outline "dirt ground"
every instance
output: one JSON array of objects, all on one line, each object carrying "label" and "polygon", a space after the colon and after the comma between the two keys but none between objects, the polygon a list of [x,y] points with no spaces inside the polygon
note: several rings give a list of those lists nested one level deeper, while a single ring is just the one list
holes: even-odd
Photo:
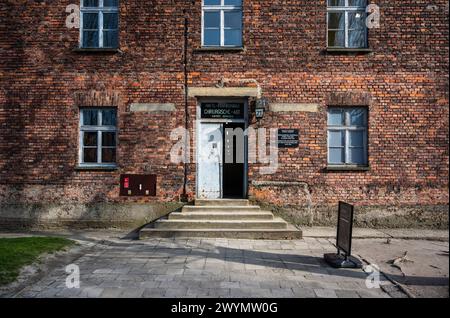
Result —
[{"label": "dirt ground", "polygon": [[[362,258],[378,266],[390,278],[401,284],[412,296],[420,298],[449,298],[449,243],[440,241],[416,240],[390,239],[358,239],[353,241],[353,254],[358,255]],[[406,252],[406,259],[394,265],[392,261],[405,255]]]}]

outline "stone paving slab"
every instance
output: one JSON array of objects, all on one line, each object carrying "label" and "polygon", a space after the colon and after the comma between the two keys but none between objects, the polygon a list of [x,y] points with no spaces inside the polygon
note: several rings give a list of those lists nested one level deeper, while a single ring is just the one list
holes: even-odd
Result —
[{"label": "stone paving slab", "polygon": [[[39,281],[19,293],[16,297],[45,298],[49,297],[116,298],[136,298],[140,297],[153,298],[167,297],[180,298],[216,297],[221,298],[280,298],[287,297],[302,298],[306,297],[347,298],[365,297],[376,298],[390,297],[384,290],[392,290],[396,292],[395,285],[390,288],[367,289],[366,284],[367,274],[361,270],[338,270],[328,267],[323,260],[323,253],[336,251],[331,240],[324,238],[306,238],[298,241],[263,241],[220,239],[154,239],[147,241],[138,241],[111,239],[100,242],[73,263],[80,267],[80,288],[70,289],[66,287],[67,274],[64,268],[55,268]],[[386,286],[391,283],[383,278],[381,283]]]}]

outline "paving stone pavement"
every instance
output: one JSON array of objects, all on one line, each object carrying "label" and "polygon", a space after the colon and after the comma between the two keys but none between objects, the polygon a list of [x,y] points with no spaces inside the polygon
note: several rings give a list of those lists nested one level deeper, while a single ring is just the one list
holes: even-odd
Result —
[{"label": "paving stone pavement", "polygon": [[20,292],[16,297],[36,298],[71,297],[97,298],[175,297],[196,298],[200,297],[229,298],[274,298],[285,297],[306,298],[324,297],[356,298],[360,297],[381,298],[400,295],[396,292],[389,294],[383,290],[396,290],[390,282],[381,277],[382,288],[368,289],[366,285],[367,274],[362,270],[339,270],[328,267],[322,260],[323,254],[336,251],[330,240],[319,238],[305,238],[304,240],[284,241],[233,240],[229,239],[153,239],[146,241],[139,241],[112,239],[98,243],[74,262],[80,268],[80,288],[70,289],[66,287],[67,274],[65,268],[55,268],[39,281]]}]

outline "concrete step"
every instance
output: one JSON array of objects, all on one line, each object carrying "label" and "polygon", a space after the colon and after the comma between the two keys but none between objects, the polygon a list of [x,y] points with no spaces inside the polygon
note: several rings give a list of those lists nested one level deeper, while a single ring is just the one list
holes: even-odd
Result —
[{"label": "concrete step", "polygon": [[182,208],[182,212],[204,212],[208,213],[225,212],[260,212],[261,210],[262,209],[258,206],[234,206],[236,205],[230,206],[213,206],[215,205],[207,206],[193,206],[187,205]]},{"label": "concrete step", "polygon": [[302,231],[289,224],[288,229],[243,229],[239,230],[235,229],[230,229],[226,230],[220,229],[173,229],[169,230],[165,229],[143,228],[140,232],[140,239],[153,238],[172,238],[176,237],[187,238],[217,238],[240,239],[254,239],[275,240],[279,240],[302,239]]},{"label": "concrete step", "polygon": [[194,230],[203,229],[219,229],[223,230],[230,229],[242,230],[251,229],[286,229],[288,224],[284,220],[280,218],[275,218],[272,220],[249,220],[251,221],[243,220],[172,220],[159,220],[154,223],[154,227],[157,229],[196,229]]},{"label": "concrete step", "polygon": [[250,204],[248,199],[196,199],[195,201],[195,205],[198,206],[246,206]]},{"label": "concrete step", "polygon": [[260,212],[208,212],[181,212],[183,213],[176,212],[169,214],[169,220],[273,220],[274,216],[271,212],[262,211]]}]

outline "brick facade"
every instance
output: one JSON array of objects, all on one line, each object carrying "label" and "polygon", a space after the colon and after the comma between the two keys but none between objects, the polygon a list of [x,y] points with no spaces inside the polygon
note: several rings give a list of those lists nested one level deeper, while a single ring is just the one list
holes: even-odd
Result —
[{"label": "brick facade", "polygon": [[[346,53],[327,52],[326,47],[326,0],[244,0],[244,49],[237,51],[210,51],[201,49],[201,0],[120,1],[120,50],[116,52],[78,52],[79,30],[66,28],[66,6],[79,1],[6,1],[0,3],[0,204],[30,204],[154,203],[178,201],[183,191],[184,166],[170,163],[171,130],[185,125],[184,82],[184,45],[185,17],[188,22],[187,78],[189,87],[258,87],[270,103],[305,103],[318,105],[318,112],[267,112],[263,120],[257,122],[252,112],[251,125],[256,128],[297,128],[300,132],[300,146],[295,149],[280,149],[280,167],[275,175],[260,175],[258,163],[249,167],[250,197],[276,205],[309,206],[335,206],[338,200],[347,200],[361,206],[419,206],[448,205],[449,139],[448,52],[449,54],[448,1],[395,0],[372,1],[381,7],[381,28],[368,30],[370,52]],[[353,106],[367,106],[369,110],[369,169],[365,171],[327,171],[327,151],[326,110],[328,106]],[[115,106],[118,110],[118,169],[113,171],[78,170],[79,106]],[[150,173],[158,175],[158,195],[153,198],[119,198],[119,176],[125,173]],[[131,103],[173,103],[177,109],[173,112],[130,112]],[[195,196],[195,163],[188,164],[188,194],[191,199]],[[193,129],[196,115],[197,98],[188,97],[188,125]],[[250,98],[250,108],[254,109],[254,98]]]}]

